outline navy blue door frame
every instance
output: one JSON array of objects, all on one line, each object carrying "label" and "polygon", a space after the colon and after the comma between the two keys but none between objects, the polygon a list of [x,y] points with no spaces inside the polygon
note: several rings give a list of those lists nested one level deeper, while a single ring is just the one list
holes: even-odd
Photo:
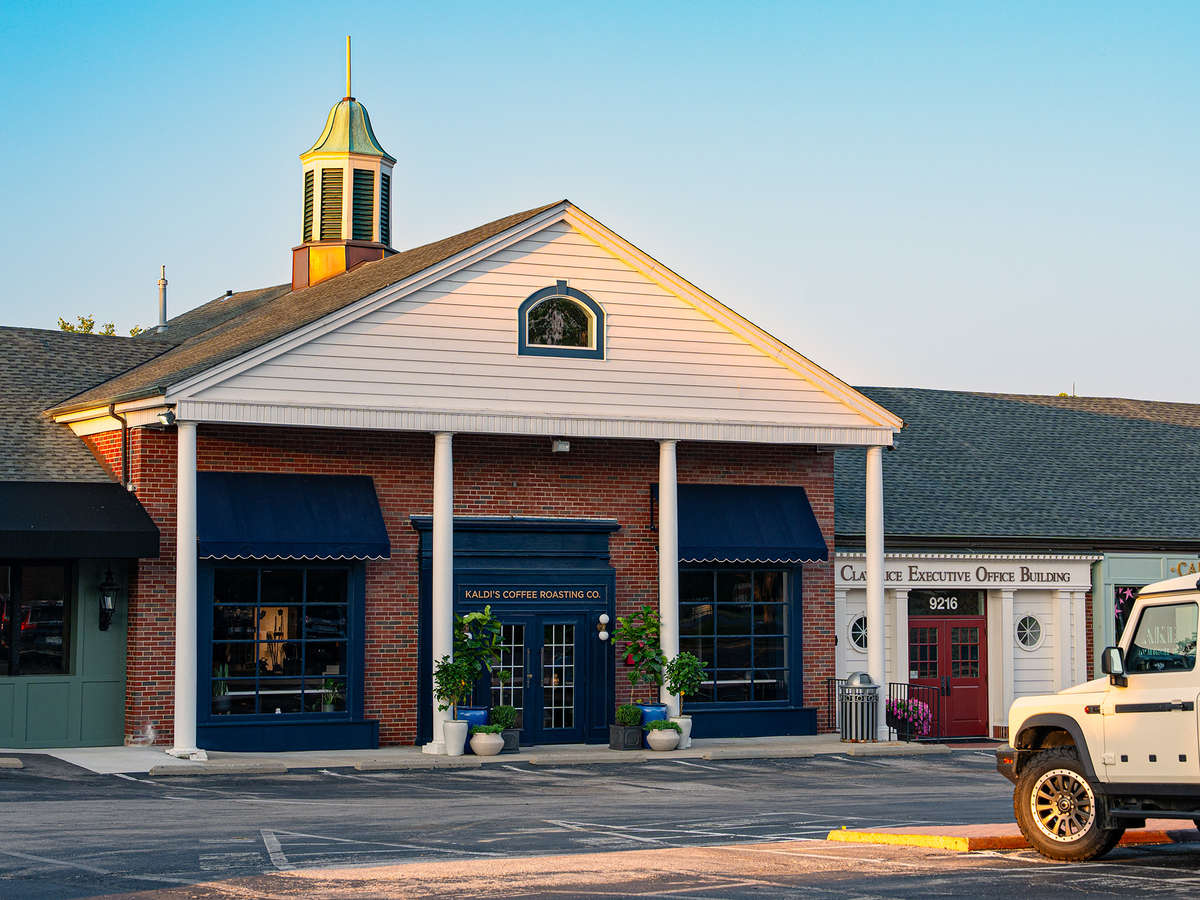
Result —
[{"label": "navy blue door frame", "polygon": [[[610,633],[615,619],[615,573],[609,562],[608,538],[620,526],[614,520],[475,518],[455,517],[455,612],[459,614],[491,605],[496,618],[535,624],[574,620],[580,630],[576,678],[581,693],[577,705],[580,737],[557,736],[540,731],[528,734],[526,740],[582,740],[592,743],[606,742],[615,703],[615,664],[611,642],[598,640],[599,615],[608,614]],[[412,524],[420,534],[418,740],[421,744],[432,738],[431,638],[429,628],[431,613],[431,517],[413,517]],[[528,685],[540,694],[540,683]]]}]

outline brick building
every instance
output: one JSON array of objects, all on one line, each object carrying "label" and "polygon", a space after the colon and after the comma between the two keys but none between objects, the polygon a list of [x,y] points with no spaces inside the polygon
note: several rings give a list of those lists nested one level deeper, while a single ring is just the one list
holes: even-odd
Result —
[{"label": "brick building", "polygon": [[[664,651],[692,650],[710,665],[702,693],[686,702],[700,735],[813,733],[833,668],[833,449],[867,447],[867,496],[878,521],[881,450],[901,427],[900,419],[713,299],[564,199],[401,253],[390,247],[390,165],[361,104],[348,96],[333,107],[317,144],[303,155],[302,242],[292,250],[292,282],[222,297],[160,324],[144,340],[159,348],[152,357],[52,407],[51,416],[82,439],[113,473],[124,473],[161,535],[161,554],[130,569],[127,587],[126,738],[152,734],[181,756],[207,749],[351,747],[420,742],[438,751],[444,717],[431,699],[431,663],[450,650],[450,616],[489,604],[504,624],[506,682],[480,685],[481,701],[508,701],[522,710],[525,742],[603,741],[615,704],[630,697],[620,658],[606,638],[613,619],[649,604],[661,613]],[[871,572],[881,610],[882,530],[875,528]]]}]

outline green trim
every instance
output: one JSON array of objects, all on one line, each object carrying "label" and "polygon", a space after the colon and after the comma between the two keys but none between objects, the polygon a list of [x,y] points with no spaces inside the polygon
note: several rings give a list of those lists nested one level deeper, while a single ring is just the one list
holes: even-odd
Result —
[{"label": "green trim", "polygon": [[380,241],[386,246],[390,246],[390,174],[381,172],[380,195]]},{"label": "green trim", "polygon": [[335,168],[322,169],[321,182],[321,207],[320,240],[338,240],[342,238],[343,190],[343,170]]},{"label": "green trim", "polygon": [[303,208],[302,242],[308,242],[312,240],[314,217],[314,179],[315,174],[312,169],[304,173]]},{"label": "green trim", "polygon": [[353,180],[352,235],[354,240],[371,241],[374,237],[374,172],[370,170],[353,169]]}]

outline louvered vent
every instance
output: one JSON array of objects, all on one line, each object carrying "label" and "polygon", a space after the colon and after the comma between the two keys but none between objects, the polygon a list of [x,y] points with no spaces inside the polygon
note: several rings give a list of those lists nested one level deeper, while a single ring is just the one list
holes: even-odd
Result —
[{"label": "louvered vent", "polygon": [[342,238],[343,186],[343,170],[330,168],[322,170],[321,191],[321,211],[320,234],[321,240],[337,240]]},{"label": "louvered vent", "polygon": [[390,246],[390,175],[386,173],[381,173],[380,194],[380,241],[386,246]]},{"label": "louvered vent", "polygon": [[373,237],[374,185],[374,171],[355,169],[353,173],[353,240],[371,241]]},{"label": "louvered vent", "polygon": [[302,242],[312,241],[314,208],[314,172],[310,170],[304,173],[304,196],[303,215]]}]

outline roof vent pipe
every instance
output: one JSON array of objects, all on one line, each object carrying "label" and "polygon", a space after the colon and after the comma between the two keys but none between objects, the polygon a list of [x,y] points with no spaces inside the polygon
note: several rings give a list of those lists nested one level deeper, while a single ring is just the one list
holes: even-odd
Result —
[{"label": "roof vent pipe", "polygon": [[156,330],[159,334],[167,331],[167,308],[166,304],[167,288],[168,283],[165,277],[165,265],[162,265],[158,282],[159,300],[159,321]]}]

